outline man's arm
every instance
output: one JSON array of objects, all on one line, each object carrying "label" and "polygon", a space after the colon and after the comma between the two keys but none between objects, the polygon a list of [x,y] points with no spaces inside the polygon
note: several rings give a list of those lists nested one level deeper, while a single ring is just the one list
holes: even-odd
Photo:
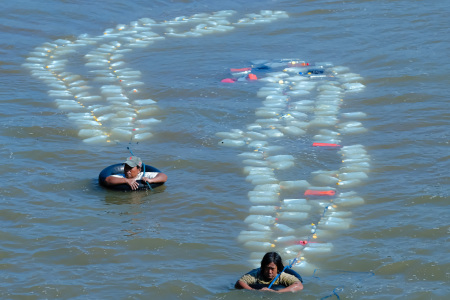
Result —
[{"label": "man's arm", "polygon": [[254,289],[250,287],[246,282],[242,280],[238,280],[235,285],[235,288],[238,289],[243,289],[252,290]]},{"label": "man's arm", "polygon": [[299,281],[297,282],[296,282],[283,289],[278,290],[276,291],[282,293],[285,292],[294,292],[303,290],[303,284]]},{"label": "man's arm", "polygon": [[105,178],[105,183],[110,186],[113,185],[123,184],[127,184],[132,188],[130,189],[135,190],[138,188],[139,184],[140,183],[137,183],[135,179],[130,179],[123,177],[109,176]]},{"label": "man's arm", "polygon": [[168,178],[166,174],[162,173],[158,173],[154,178],[151,178],[143,177],[142,180],[147,182],[150,183],[162,183],[166,182]]}]

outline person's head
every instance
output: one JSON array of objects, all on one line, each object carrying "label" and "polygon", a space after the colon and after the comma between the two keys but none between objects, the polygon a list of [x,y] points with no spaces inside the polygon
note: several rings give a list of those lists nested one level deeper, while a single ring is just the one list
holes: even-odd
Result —
[{"label": "person's head", "polygon": [[274,252],[269,252],[267,253],[266,253],[261,261],[261,271],[263,276],[267,279],[272,280],[277,276],[278,272],[281,272],[284,268],[284,267],[281,256],[278,253]]},{"label": "person's head", "polygon": [[124,163],[124,173],[126,178],[133,178],[137,176],[141,171],[142,166],[142,162],[140,158],[136,156],[131,156],[127,158],[127,159]]}]

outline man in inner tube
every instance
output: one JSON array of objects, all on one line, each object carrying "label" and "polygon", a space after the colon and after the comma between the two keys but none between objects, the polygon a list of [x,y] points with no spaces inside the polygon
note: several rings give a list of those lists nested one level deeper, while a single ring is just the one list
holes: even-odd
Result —
[{"label": "man in inner tube", "polygon": [[109,185],[128,184],[132,190],[136,190],[139,186],[138,180],[142,180],[143,182],[154,183],[163,183],[167,181],[167,175],[163,173],[155,172],[145,172],[145,175],[143,174],[142,169],[142,161],[139,157],[135,156],[130,156],[124,163],[124,174],[111,175],[105,178],[105,184]]}]

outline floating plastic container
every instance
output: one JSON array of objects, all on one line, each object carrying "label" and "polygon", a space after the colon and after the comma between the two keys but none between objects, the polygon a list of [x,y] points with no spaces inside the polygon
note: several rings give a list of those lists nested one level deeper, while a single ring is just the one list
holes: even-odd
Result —
[{"label": "floating plastic container", "polygon": [[300,244],[298,244],[294,245],[288,246],[283,249],[283,252],[290,253],[297,253],[297,254],[302,250],[304,249],[304,246]]},{"label": "floating plastic container", "polygon": [[343,173],[339,174],[339,177],[340,179],[345,181],[346,180],[359,179],[357,180],[367,179],[368,177],[366,173],[364,172],[350,172],[348,173]]},{"label": "floating plastic container", "polygon": [[249,197],[272,197],[278,199],[279,196],[278,191],[273,191],[269,192],[261,190],[255,190],[253,191],[249,191],[248,194]]},{"label": "floating plastic container", "polygon": [[267,141],[261,140],[257,140],[250,142],[248,145],[248,147],[256,149],[266,146],[268,143]]},{"label": "floating plastic container", "polygon": [[251,250],[262,251],[268,251],[274,248],[275,246],[274,244],[267,242],[251,241],[247,241],[249,242],[244,243],[244,247]]},{"label": "floating plastic container", "polygon": [[257,152],[251,151],[253,152],[244,152],[237,155],[244,158],[253,159],[263,159],[264,157],[264,156],[261,152]]},{"label": "floating plastic container", "polygon": [[260,110],[256,110],[255,115],[259,117],[267,117],[265,118],[277,117],[279,114],[279,112],[275,110],[263,109],[258,109]]},{"label": "floating plastic container", "polygon": [[344,118],[351,119],[363,119],[367,117],[367,114],[363,112],[351,112],[349,113],[343,113],[340,115]]},{"label": "floating plastic container", "polygon": [[89,144],[93,144],[100,145],[107,144],[109,141],[109,137],[108,137],[105,135],[98,135],[100,136],[96,136],[89,138],[85,139],[82,141]]},{"label": "floating plastic container", "polygon": [[249,212],[252,214],[268,214],[275,213],[278,209],[278,207],[277,206],[269,205],[265,205],[261,206],[251,206]]},{"label": "floating plastic container", "polygon": [[357,179],[350,179],[348,180],[342,180],[337,183],[337,185],[341,188],[352,188],[357,186],[361,184],[362,182],[361,180]]},{"label": "floating plastic container", "polygon": [[264,231],[270,231],[271,233],[271,227],[269,226],[257,223],[252,223],[248,225],[249,230]]},{"label": "floating plastic container", "polygon": [[255,166],[260,167],[269,166],[269,162],[265,160],[251,159],[245,159],[247,160],[243,160],[243,164],[251,166]]},{"label": "floating plastic container", "polygon": [[274,162],[270,164],[274,169],[281,170],[285,170],[294,166],[296,164],[292,161],[280,161],[278,162]]},{"label": "floating plastic container", "polygon": [[102,135],[104,135],[104,132],[102,130],[94,129],[81,129],[78,134],[81,138],[87,138],[94,137]]},{"label": "floating plastic container", "polygon": [[[269,138],[276,138],[283,137],[284,135],[282,132],[276,129],[272,129],[268,130],[263,130],[262,133],[266,135]],[[271,148],[273,149],[277,146],[273,146]],[[267,149],[270,149],[268,146]]]},{"label": "floating plastic container", "polygon": [[349,229],[350,225],[350,223],[348,222],[342,222],[324,221],[326,222],[321,222],[320,225],[323,229],[334,230],[345,230]]},{"label": "floating plastic container", "polygon": [[255,140],[262,140],[267,138],[267,135],[266,135],[262,133],[250,131],[248,132],[246,132],[245,135],[248,139],[249,138]]},{"label": "floating plastic container", "polygon": [[285,102],[289,100],[289,97],[285,95],[281,95],[271,94],[273,95],[268,95],[266,98],[266,100],[274,100],[278,101]]},{"label": "floating plastic container", "polygon": [[284,212],[279,212],[277,216],[280,221],[302,221],[308,218],[308,213],[306,212],[286,212],[282,211]]},{"label": "floating plastic container", "polygon": [[134,134],[134,139],[135,141],[139,141],[146,140],[152,137],[153,135],[153,134],[149,132],[144,132],[146,133],[139,133],[135,135]]},{"label": "floating plastic container", "polygon": [[267,241],[271,238],[272,233],[269,231],[241,231],[237,239],[239,242],[244,243],[250,241],[258,241],[262,242]]},{"label": "floating plastic container", "polygon": [[244,170],[244,174],[266,174],[273,173],[273,171],[271,168],[267,167],[263,167],[245,166],[243,172]]},{"label": "floating plastic container", "polygon": [[277,155],[273,156],[270,156],[266,159],[269,160],[271,162],[288,161],[291,161],[295,159],[294,156],[290,155]]},{"label": "floating plastic container", "polygon": [[291,245],[295,244],[299,239],[298,237],[291,235],[289,236],[285,236],[277,237],[274,241],[274,242],[277,246],[282,245],[284,246]]},{"label": "floating plastic container", "polygon": [[306,247],[303,250],[304,253],[313,254],[317,254],[328,253],[332,251],[333,245],[334,244],[328,243],[308,243]]},{"label": "floating plastic container", "polygon": [[280,185],[278,184],[261,184],[263,185],[259,185],[255,186],[254,190],[257,191],[275,192],[279,192],[280,190]]},{"label": "floating plastic container", "polygon": [[338,121],[337,118],[336,118],[332,116],[326,117],[328,116],[320,116],[322,117],[317,117],[313,119],[310,123],[310,126],[313,127],[330,127],[335,126]]},{"label": "floating plastic container", "polygon": [[258,149],[266,154],[271,155],[280,151],[284,150],[284,147],[280,146],[265,146],[260,149]]},{"label": "floating plastic container", "polygon": [[251,196],[250,198],[249,196],[249,201],[254,205],[274,205],[279,203],[279,200],[273,197],[255,196]]},{"label": "floating plastic container", "polygon": [[343,82],[348,82],[346,83],[345,83],[341,86],[348,92],[358,92],[364,89],[365,87],[366,86],[360,83],[356,81],[358,81],[362,80],[362,77],[358,76],[357,76],[349,78],[341,79],[339,79]]},{"label": "floating plastic container", "polygon": [[272,226],[274,226],[274,228],[281,232],[286,233],[294,233],[295,231],[296,230],[288,226],[283,224],[276,223]]},{"label": "floating plastic container", "polygon": [[248,224],[253,223],[258,223],[264,225],[271,225],[275,223],[276,219],[277,218],[267,215],[250,215],[243,221]]},{"label": "floating plastic container", "polygon": [[295,90],[291,90],[285,93],[288,95],[292,97],[297,97],[304,96],[310,94],[310,92],[306,90],[298,89]]},{"label": "floating plastic container", "polygon": [[150,105],[158,103],[157,102],[151,99],[144,99],[140,100],[136,100],[132,101],[133,104],[137,106],[145,106]]},{"label": "floating plastic container", "polygon": [[358,171],[367,172],[370,168],[370,163],[368,162],[360,162],[356,163],[349,163],[345,164],[345,166],[340,168],[340,172],[351,172]]},{"label": "floating plastic container", "polygon": [[248,181],[255,185],[265,184],[278,183],[278,179],[272,176],[264,175],[251,175],[253,176],[246,180]]},{"label": "floating plastic container", "polygon": [[[281,206],[282,213],[283,212],[295,213],[298,212],[307,213],[312,210],[310,209],[312,208],[311,205],[303,204],[285,204]],[[301,218],[298,219],[301,220]]]},{"label": "floating plastic container", "polygon": [[154,106],[148,106],[150,107],[141,108],[137,110],[137,113],[141,115],[142,116],[146,116],[153,115],[159,112],[160,109],[158,107]]},{"label": "floating plastic container", "polygon": [[306,133],[306,131],[298,127],[292,126],[285,126],[287,127],[282,127],[281,130],[284,134],[288,135],[297,136],[304,136]]},{"label": "floating plastic container", "polygon": [[306,189],[311,185],[305,180],[299,180],[295,181],[282,181],[280,182],[280,186],[282,189],[297,190],[302,189]]},{"label": "floating plastic container", "polygon": [[366,128],[362,127],[353,127],[349,128],[348,127],[340,129],[340,132],[343,134],[349,135],[350,134],[360,134],[364,133],[368,131]]},{"label": "floating plastic container", "polygon": [[[306,262],[308,261],[303,260],[298,263],[294,264],[294,265],[292,268],[302,274],[302,276],[312,276],[317,268],[318,267],[313,264]],[[285,257],[284,255],[283,258]]]},{"label": "floating plastic container", "polygon": [[241,140],[225,139],[221,141],[218,144],[222,146],[231,147],[241,147],[245,145],[246,144],[245,141]]},{"label": "floating plastic container", "polygon": [[312,178],[314,183],[322,184],[326,185],[330,185],[337,184],[339,180],[339,179],[331,175],[321,174],[320,174]]},{"label": "floating plastic container", "polygon": [[[272,172],[265,174],[257,173],[253,174],[249,174],[246,178],[247,181],[250,182],[256,186],[264,185],[269,184],[278,184],[278,181]],[[249,195],[255,196],[262,196],[267,197],[267,195],[277,194],[274,192],[254,191],[253,192],[249,192]],[[257,182],[260,181],[264,181],[268,180],[272,182]],[[262,193],[258,195],[257,192],[261,192]]]},{"label": "floating plastic container", "polygon": [[304,205],[308,203],[309,202],[305,199],[284,199],[282,203],[284,204],[282,205]]},{"label": "floating plastic container", "polygon": [[114,139],[124,140],[128,140],[130,139],[132,135],[132,131],[128,130],[124,130],[119,128],[115,128],[111,130],[111,138]]}]

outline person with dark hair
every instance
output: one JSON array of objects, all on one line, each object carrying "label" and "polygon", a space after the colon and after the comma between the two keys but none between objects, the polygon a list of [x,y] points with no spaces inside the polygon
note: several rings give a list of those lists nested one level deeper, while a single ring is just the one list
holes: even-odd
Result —
[{"label": "person with dark hair", "polygon": [[164,173],[154,172],[142,172],[142,161],[139,157],[135,156],[130,156],[124,163],[124,174],[114,175],[107,176],[105,180],[106,185],[110,185],[128,184],[132,190],[138,189],[139,185],[138,180],[142,180],[143,182],[154,183],[163,183],[167,181],[167,177]]},{"label": "person with dark hair", "polygon": [[[275,252],[267,252],[261,261],[261,267],[253,270],[242,276],[235,284],[235,288],[242,289],[252,290],[254,289],[266,291],[287,292],[293,292],[302,290],[303,286],[301,276],[296,272],[288,268],[283,273],[284,267],[281,256]],[[268,287],[276,277],[280,273],[281,273],[273,284],[270,290]]]}]

